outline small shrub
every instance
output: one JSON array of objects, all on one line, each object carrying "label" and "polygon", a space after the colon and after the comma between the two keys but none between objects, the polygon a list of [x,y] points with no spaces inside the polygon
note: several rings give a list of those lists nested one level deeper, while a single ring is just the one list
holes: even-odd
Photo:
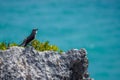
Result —
[{"label": "small shrub", "polygon": [[31,43],[31,44],[36,50],[41,51],[47,51],[49,50],[61,52],[63,51],[61,50],[55,45],[51,45],[50,46],[49,41],[43,42],[37,41],[39,40],[33,40]]},{"label": "small shrub", "polygon": [[10,43],[8,47],[18,46],[18,44],[14,43]]},{"label": "small shrub", "polygon": [[18,46],[18,44],[14,43],[12,43],[0,42],[0,50],[5,50],[9,48],[9,47]]},{"label": "small shrub", "polygon": [[7,48],[7,44],[5,42],[1,42],[0,45],[0,50],[6,50]]}]

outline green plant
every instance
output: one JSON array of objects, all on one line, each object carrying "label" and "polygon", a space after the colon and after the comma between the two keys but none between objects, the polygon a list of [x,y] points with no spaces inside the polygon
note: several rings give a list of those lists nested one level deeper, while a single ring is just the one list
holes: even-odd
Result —
[{"label": "green plant", "polygon": [[8,47],[18,46],[18,44],[14,43],[10,43]]},{"label": "green plant", "polygon": [[49,41],[43,42],[41,42],[37,40],[33,40],[31,43],[31,44],[36,50],[41,51],[47,51],[49,50],[61,52],[63,51],[61,50],[55,45],[53,45],[49,44]]},{"label": "green plant", "polygon": [[7,48],[7,44],[4,42],[0,42],[0,50],[6,50]]},{"label": "green plant", "polygon": [[9,48],[9,47],[18,46],[18,44],[14,43],[12,43],[0,42],[0,50],[5,50]]},{"label": "green plant", "polygon": [[[41,51],[49,51],[49,50],[53,51],[57,51],[61,54],[63,51],[61,49],[60,50],[58,46],[49,44],[49,41],[41,42],[37,40],[34,40],[30,43],[32,47],[33,46],[36,50]],[[9,48],[14,46],[18,46],[19,45],[13,42],[14,43],[10,43],[0,42],[0,50],[5,50]]]}]

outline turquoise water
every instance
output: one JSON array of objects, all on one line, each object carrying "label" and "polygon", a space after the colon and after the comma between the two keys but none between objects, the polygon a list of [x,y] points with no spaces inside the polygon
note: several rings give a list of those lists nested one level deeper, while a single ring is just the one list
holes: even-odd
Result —
[{"label": "turquoise water", "polygon": [[88,57],[90,62],[89,64],[89,68],[90,76],[94,78],[96,80],[120,80],[120,0],[0,0],[0,41],[13,42],[15,42],[20,43],[26,36],[30,34],[31,30],[34,28],[38,28],[39,30],[37,36],[35,37],[41,41],[44,41],[49,40],[51,44],[55,44],[59,46],[62,49],[66,51],[73,48],[86,48],[88,52]]}]

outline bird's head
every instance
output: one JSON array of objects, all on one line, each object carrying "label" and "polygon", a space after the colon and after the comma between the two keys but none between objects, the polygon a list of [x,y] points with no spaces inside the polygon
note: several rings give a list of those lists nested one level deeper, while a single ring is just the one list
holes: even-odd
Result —
[{"label": "bird's head", "polygon": [[32,32],[36,34],[38,30],[39,29],[33,29]]}]

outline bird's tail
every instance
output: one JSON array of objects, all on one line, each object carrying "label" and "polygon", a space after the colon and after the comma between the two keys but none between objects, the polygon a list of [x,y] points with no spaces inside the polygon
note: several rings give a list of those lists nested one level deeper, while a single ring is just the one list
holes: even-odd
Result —
[{"label": "bird's tail", "polygon": [[19,46],[25,46],[26,40],[25,38],[23,41]]}]

